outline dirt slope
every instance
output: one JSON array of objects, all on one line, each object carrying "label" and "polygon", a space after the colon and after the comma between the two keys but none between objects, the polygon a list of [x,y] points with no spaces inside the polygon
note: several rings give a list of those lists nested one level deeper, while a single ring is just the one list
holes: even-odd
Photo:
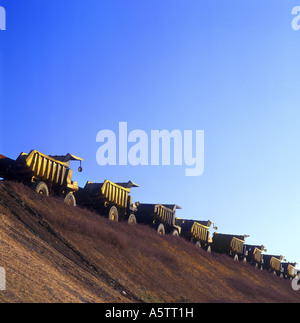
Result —
[{"label": "dirt slope", "polygon": [[127,302],[300,302],[300,293],[292,290],[290,281],[284,280],[263,271],[258,271],[248,264],[236,263],[226,255],[209,254],[180,238],[158,236],[152,229],[141,225],[131,226],[125,223],[113,223],[89,211],[66,206],[60,199],[40,196],[21,184],[0,182],[0,265],[6,269],[7,287],[6,291],[0,291],[0,302]]}]

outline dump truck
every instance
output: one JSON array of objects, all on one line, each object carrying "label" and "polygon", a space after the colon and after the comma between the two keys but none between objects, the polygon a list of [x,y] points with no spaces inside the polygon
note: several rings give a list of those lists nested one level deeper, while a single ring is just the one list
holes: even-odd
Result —
[{"label": "dump truck", "polygon": [[138,203],[137,208],[136,218],[138,223],[145,224],[150,226],[156,230],[161,235],[167,234],[171,234],[178,237],[181,233],[181,227],[176,224],[176,210],[183,208],[175,204],[156,204]]},{"label": "dump truck", "polygon": [[205,221],[178,219],[176,219],[176,224],[181,227],[181,236],[185,238],[186,240],[191,241],[191,242],[196,244],[196,246],[201,247],[210,252],[211,251],[211,247],[210,246],[212,242],[212,239],[209,232],[210,226],[214,224],[211,220]]},{"label": "dump truck", "polygon": [[245,238],[250,236],[244,235],[239,235],[223,234],[215,232],[213,236],[213,241],[211,245],[211,248],[213,252],[228,254],[230,256],[234,257],[234,260],[237,261],[242,258],[244,260],[245,260],[244,251],[244,246]]},{"label": "dump truck", "polygon": [[29,154],[22,152],[16,160],[0,155],[0,177],[5,180],[9,180],[21,182],[28,186],[30,186],[38,193],[44,195],[49,195],[49,193],[53,192],[57,195],[64,197],[65,201],[68,205],[76,206],[76,201],[74,194],[79,188],[78,183],[72,180],[73,171],[70,167],[70,161],[80,161],[80,166],[77,171],[81,172],[82,168],[81,163],[83,159],[70,154],[62,156],[49,156],[35,150],[31,150]]},{"label": "dump truck", "polygon": [[252,245],[244,244],[244,255],[245,255],[248,262],[256,266],[256,267],[261,266],[262,266],[263,260],[262,252],[265,251],[266,251],[264,246],[262,245]]},{"label": "dump truck", "polygon": [[136,219],[135,214],[137,210],[136,204],[133,204],[131,195],[130,197],[131,187],[140,187],[131,181],[124,183],[114,183],[106,179],[103,183],[95,183],[88,181],[84,188],[80,188],[75,194],[76,199],[79,206],[86,208],[106,217],[112,221],[118,222],[121,221],[127,221],[131,224],[136,224]]},{"label": "dump truck", "polygon": [[285,262],[283,263],[281,263],[281,271],[282,277],[286,278],[287,279],[294,279],[297,275],[297,271],[295,267],[296,267],[297,263],[293,263]]},{"label": "dump truck", "polygon": [[282,261],[284,257],[280,255],[281,256],[273,255],[265,255],[264,253],[263,258],[263,267],[270,272],[272,272],[277,275],[280,275],[281,269],[281,261]]}]

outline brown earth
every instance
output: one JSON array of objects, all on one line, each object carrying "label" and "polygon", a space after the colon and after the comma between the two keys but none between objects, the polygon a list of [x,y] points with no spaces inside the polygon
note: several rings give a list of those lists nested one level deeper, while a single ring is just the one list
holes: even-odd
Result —
[{"label": "brown earth", "polygon": [[54,197],[40,196],[21,184],[1,181],[0,186],[0,264],[6,271],[6,291],[0,291],[0,302],[21,303],[36,303],[53,302],[72,303],[85,302],[118,303],[160,302],[164,303],[177,302],[183,303],[224,302],[300,302],[300,292],[295,292],[291,287],[291,282],[272,275],[265,271],[260,271],[248,264],[234,262],[229,256],[217,254],[209,254],[181,238],[157,235],[155,231],[143,225],[130,226],[126,223],[113,223],[102,217],[86,210],[66,206],[61,200]]}]

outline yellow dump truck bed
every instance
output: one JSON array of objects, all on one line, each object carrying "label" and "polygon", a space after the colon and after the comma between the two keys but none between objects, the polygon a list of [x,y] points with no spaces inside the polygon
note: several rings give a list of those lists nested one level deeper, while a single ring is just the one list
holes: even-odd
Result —
[{"label": "yellow dump truck bed", "polygon": [[182,208],[176,205],[164,204],[155,204],[139,203],[137,212],[136,216],[139,223],[144,223],[152,226],[158,223],[162,223],[170,229],[176,229],[180,235],[181,231],[181,227],[176,224],[176,220],[175,215],[177,210]]},{"label": "yellow dump truck bed", "polygon": [[234,237],[231,242],[231,249],[233,253],[239,254],[243,254],[243,248],[244,240],[239,239],[235,237]]},{"label": "yellow dump truck bed", "polygon": [[261,263],[262,259],[262,250],[261,250],[257,248],[256,247],[253,253],[254,259],[257,263]]},{"label": "yellow dump truck bed", "polygon": [[281,262],[281,259],[278,259],[274,257],[272,257],[270,261],[270,266],[272,270],[279,272],[281,268],[280,266]]},{"label": "yellow dump truck bed", "polygon": [[170,225],[175,225],[175,211],[170,209],[163,205],[159,204],[154,206],[154,213],[158,215],[161,218],[162,222],[166,223]]},{"label": "yellow dump truck bed", "polygon": [[176,209],[181,208],[176,205],[172,205],[154,204],[140,203],[138,207],[138,214],[143,221],[141,222],[149,222],[149,223],[153,222],[154,217],[155,218],[159,218],[161,222],[166,224],[172,226],[176,225],[175,221],[175,217]]},{"label": "yellow dump truck bed", "polygon": [[87,196],[87,202],[95,204],[105,202],[110,202],[122,208],[127,208],[128,204],[128,196],[131,190],[107,180],[103,183],[94,183],[88,182],[85,187],[84,190]]},{"label": "yellow dump truck bed", "polygon": [[176,219],[176,223],[181,227],[181,235],[188,240],[195,242],[200,241],[198,242],[205,243],[210,243],[211,241],[209,230],[210,227],[213,222],[209,221],[200,221],[190,220],[180,219]]},{"label": "yellow dump truck bed", "polygon": [[[69,162],[64,162],[32,149],[29,154],[21,153],[15,161],[2,156],[0,161],[1,175],[4,178],[20,180],[26,182],[39,181],[43,181],[52,186],[62,186],[64,185],[73,191],[78,190],[78,186],[76,182],[71,182],[73,172],[69,166]],[[83,159],[70,155],[63,156],[69,160],[78,160],[82,161]]]},{"label": "yellow dump truck bed", "polygon": [[263,264],[266,269],[271,270],[278,272],[280,271],[281,267],[281,262],[284,257],[281,254],[280,256],[274,255],[268,255],[264,254],[263,257]]},{"label": "yellow dump truck bed", "polygon": [[217,233],[215,232],[213,236],[212,249],[213,251],[222,253],[233,254],[237,254],[242,255],[244,252],[243,247],[245,240],[245,236],[235,235],[223,234]]},{"label": "yellow dump truck bed", "polygon": [[130,202],[129,195],[131,191],[131,187],[138,187],[138,185],[132,182],[124,183],[114,183],[106,179],[103,183],[97,183],[87,182],[84,188],[79,190],[76,194],[76,199],[79,205],[86,207],[96,209],[100,209],[99,210],[108,205],[114,205],[121,209],[125,209],[131,206],[129,204]]},{"label": "yellow dump truck bed", "polygon": [[194,222],[193,226],[192,227],[191,231],[193,235],[196,238],[201,241],[207,241],[208,243],[208,233],[209,227],[207,227],[198,223],[199,222]]}]

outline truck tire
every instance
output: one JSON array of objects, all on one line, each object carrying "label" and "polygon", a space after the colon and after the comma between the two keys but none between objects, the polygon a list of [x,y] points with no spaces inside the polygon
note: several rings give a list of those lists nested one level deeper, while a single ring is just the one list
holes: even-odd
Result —
[{"label": "truck tire", "polygon": [[64,201],[67,205],[75,207],[76,205],[76,200],[74,195],[71,191],[70,193],[68,193],[65,197]]},{"label": "truck tire", "polygon": [[172,236],[179,237],[179,233],[177,229],[174,229],[172,233]]},{"label": "truck tire", "polygon": [[49,196],[49,191],[48,187],[46,183],[41,181],[39,181],[32,184],[32,189],[37,193],[41,195]]},{"label": "truck tire", "polygon": [[119,217],[117,208],[114,206],[112,206],[109,210],[108,216],[109,220],[114,221],[112,222],[117,222],[119,221]]},{"label": "truck tire", "polygon": [[136,218],[134,214],[130,214],[129,219],[128,217],[128,222],[130,225],[134,225],[138,223],[137,222]]},{"label": "truck tire", "polygon": [[163,224],[162,223],[160,224],[159,225],[157,229],[157,231],[159,235],[165,235],[165,228]]},{"label": "truck tire", "polygon": [[201,244],[200,241],[198,241],[195,243],[196,247],[197,247],[201,248]]}]

